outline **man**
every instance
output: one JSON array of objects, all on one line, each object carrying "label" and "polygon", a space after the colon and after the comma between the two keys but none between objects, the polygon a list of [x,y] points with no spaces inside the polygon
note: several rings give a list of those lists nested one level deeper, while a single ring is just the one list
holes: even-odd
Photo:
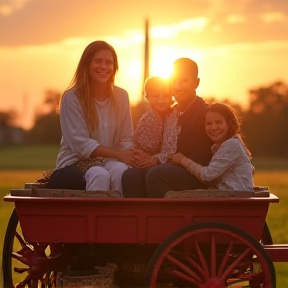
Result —
[{"label": "man", "polygon": [[[194,61],[188,58],[180,58],[173,63],[173,71],[171,77],[171,87],[172,93],[178,104],[179,114],[178,125],[179,131],[177,142],[177,152],[179,152],[203,166],[208,165],[212,157],[211,147],[212,143],[205,132],[204,125],[204,118],[205,112],[208,106],[201,98],[197,96],[196,91],[200,81],[198,77],[198,66]],[[145,177],[136,169],[129,169],[124,172],[122,178],[123,191],[124,197],[140,197],[146,194],[147,197],[162,198],[169,191],[174,191],[198,189],[202,189],[206,186],[199,181],[196,177],[192,175],[181,166],[170,163],[166,163],[153,166],[147,171]]]},{"label": "man", "polygon": [[[198,77],[198,66],[194,61],[188,58],[180,58],[173,63],[173,70],[171,78],[171,85],[172,93],[177,101],[180,114],[178,124],[180,131],[177,142],[177,151],[189,158],[202,165],[208,165],[212,157],[211,147],[212,143],[205,132],[204,125],[204,115],[208,105],[201,98],[197,96],[196,91],[200,81]],[[147,197],[164,197],[165,193],[171,190],[175,191],[206,188],[199,180],[184,169],[183,167],[169,163],[157,165],[148,170],[146,177],[146,191]]]}]

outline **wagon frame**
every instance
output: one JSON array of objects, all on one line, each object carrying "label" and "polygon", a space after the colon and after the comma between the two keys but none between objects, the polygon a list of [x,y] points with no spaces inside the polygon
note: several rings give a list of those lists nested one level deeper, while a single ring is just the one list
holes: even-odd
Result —
[{"label": "wagon frame", "polygon": [[[14,267],[14,271],[27,274],[16,287],[21,288],[27,287],[36,288],[41,283],[42,287],[59,286],[60,275],[75,275],[78,266],[74,263],[76,258],[82,263],[87,261],[86,272],[93,267],[114,263],[117,267],[117,272],[112,275],[117,278],[116,287],[143,287],[147,288],[166,287],[188,287],[232,287],[235,282],[249,283],[249,287],[276,288],[276,278],[273,262],[288,262],[288,245],[273,245],[270,233],[265,221],[270,203],[279,203],[279,198],[263,188],[252,191],[221,191],[207,190],[173,191],[167,193],[166,197],[161,199],[151,198],[122,198],[113,191],[82,191],[45,189],[29,183],[22,189],[12,189],[9,195],[4,197],[4,201],[14,202],[15,207],[8,224],[4,242],[3,255],[3,269],[4,288],[11,288],[15,286],[13,278],[12,258],[25,265],[25,268]],[[22,248],[15,253],[13,242],[20,242]],[[19,221],[23,237],[15,230]],[[49,255],[45,252],[48,246]]]}]

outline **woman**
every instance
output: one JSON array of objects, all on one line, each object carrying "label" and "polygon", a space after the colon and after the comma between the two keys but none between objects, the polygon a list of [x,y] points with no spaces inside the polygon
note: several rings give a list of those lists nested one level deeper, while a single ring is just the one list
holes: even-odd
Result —
[{"label": "woman", "polygon": [[114,80],[118,67],[117,55],[113,47],[104,41],[96,41],[89,44],[84,51],[70,85],[61,98],[60,105],[60,123],[62,132],[61,147],[57,157],[56,169],[49,180],[47,188],[54,188],[92,190],[118,190],[122,195],[121,180],[122,174],[133,161],[131,148],[133,130],[128,95],[126,91],[114,85]]}]

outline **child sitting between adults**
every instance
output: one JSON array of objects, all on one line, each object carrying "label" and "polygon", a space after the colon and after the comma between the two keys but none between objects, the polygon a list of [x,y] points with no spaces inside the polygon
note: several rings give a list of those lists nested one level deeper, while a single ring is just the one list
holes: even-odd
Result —
[{"label": "child sitting between adults", "polygon": [[163,77],[153,76],[147,79],[144,86],[145,96],[149,102],[150,107],[146,113],[141,118],[138,123],[133,137],[134,147],[133,153],[136,165],[134,165],[134,168],[143,169],[147,169],[157,164],[167,162],[169,155],[176,152],[177,138],[177,122],[178,116],[177,112],[173,107],[172,95],[170,91],[169,84]]},{"label": "child sitting between adults", "polygon": [[242,190],[253,191],[253,176],[254,168],[251,163],[251,154],[242,139],[240,131],[240,121],[234,109],[222,103],[213,103],[208,109],[205,115],[205,130],[207,135],[211,138],[214,143],[212,147],[213,156],[208,166],[202,166],[191,160],[180,153],[173,154],[171,157],[171,162],[175,164],[181,165],[190,173],[198,178],[202,182],[207,184],[212,188],[219,190],[233,190],[238,191]]}]

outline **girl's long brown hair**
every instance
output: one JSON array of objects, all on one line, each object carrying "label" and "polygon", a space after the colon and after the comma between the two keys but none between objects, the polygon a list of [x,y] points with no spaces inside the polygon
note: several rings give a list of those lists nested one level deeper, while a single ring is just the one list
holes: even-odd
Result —
[{"label": "girl's long brown hair", "polygon": [[[90,133],[96,130],[99,122],[97,112],[89,87],[89,67],[92,60],[95,52],[101,50],[109,50],[112,54],[114,62],[113,64],[114,70],[112,76],[107,83],[107,90],[110,91],[110,95],[113,107],[116,113],[118,113],[118,104],[115,98],[113,86],[114,86],[115,75],[118,70],[118,60],[117,55],[114,49],[111,45],[104,41],[94,41],[87,46],[83,52],[74,75],[71,82],[68,87],[63,94],[61,98],[62,98],[66,91],[71,89],[75,89],[76,93],[81,105],[82,110]],[[59,106],[60,108],[61,100]]]}]

